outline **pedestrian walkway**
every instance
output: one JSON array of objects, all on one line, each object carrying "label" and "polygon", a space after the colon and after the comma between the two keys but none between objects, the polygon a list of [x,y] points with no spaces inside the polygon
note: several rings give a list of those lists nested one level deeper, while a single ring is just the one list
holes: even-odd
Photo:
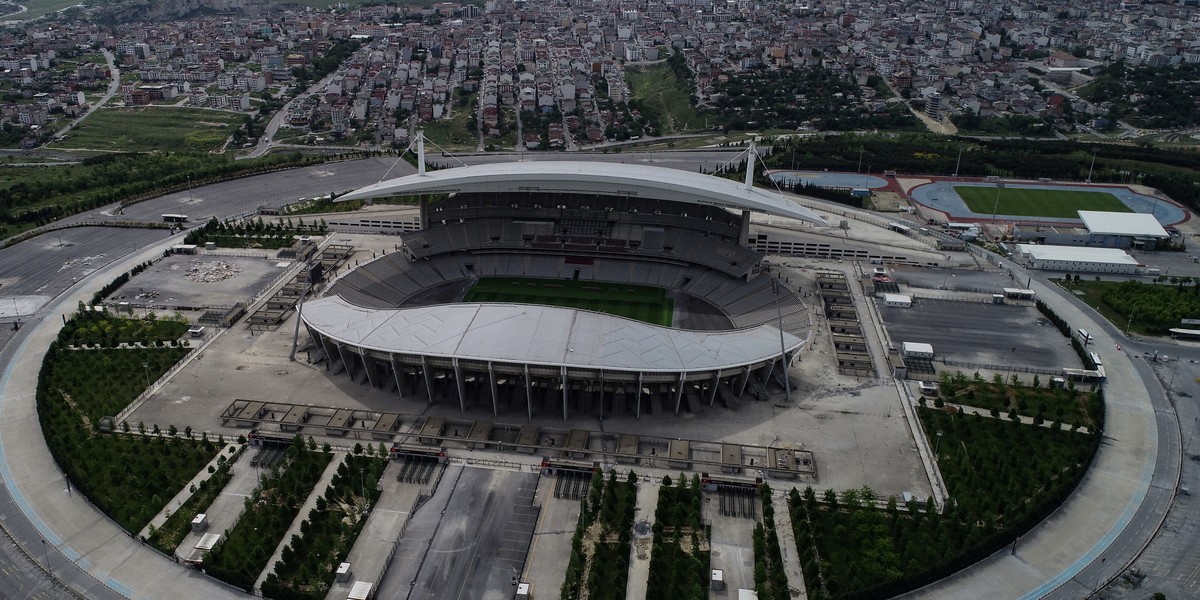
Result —
[{"label": "pedestrian walkway", "polygon": [[275,565],[282,557],[283,549],[289,545],[293,537],[301,535],[301,524],[307,520],[309,514],[315,507],[318,499],[324,496],[328,487],[337,473],[338,469],[345,461],[347,455],[343,453],[336,453],[300,509],[296,514],[291,526],[279,543],[274,553],[255,583],[254,589],[259,590],[267,577],[274,571]]},{"label": "pedestrian walkway", "polygon": [[644,477],[638,486],[634,521],[636,525],[632,543],[626,598],[645,598],[648,585],[649,568],[652,548],[652,532],[661,480],[652,478],[647,482]]},{"label": "pedestrian walkway", "polygon": [[779,493],[774,495],[772,504],[774,508],[774,517],[778,538],[782,553],[782,559],[790,588],[793,592],[791,597],[796,600],[804,600],[808,597],[799,559],[792,520],[788,506],[786,494]]}]

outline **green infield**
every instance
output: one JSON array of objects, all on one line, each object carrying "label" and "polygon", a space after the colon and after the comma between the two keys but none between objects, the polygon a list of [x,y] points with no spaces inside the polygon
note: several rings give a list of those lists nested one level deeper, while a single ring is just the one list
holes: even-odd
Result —
[{"label": "green infield", "polygon": [[629,318],[657,325],[671,326],[674,301],[666,296],[666,290],[660,288],[619,283],[532,278],[488,277],[481,279],[469,289],[463,302],[488,302],[538,304],[595,311]]},{"label": "green infield", "polygon": [[1001,190],[998,207],[996,203],[996,188],[976,186],[955,186],[954,190],[972,212],[982,215],[996,214],[1001,215],[1058,218],[1078,218],[1077,211],[1084,210],[1119,212],[1132,212],[1134,211],[1114,196],[1106,192],[1071,190],[1037,189],[1006,187]]}]

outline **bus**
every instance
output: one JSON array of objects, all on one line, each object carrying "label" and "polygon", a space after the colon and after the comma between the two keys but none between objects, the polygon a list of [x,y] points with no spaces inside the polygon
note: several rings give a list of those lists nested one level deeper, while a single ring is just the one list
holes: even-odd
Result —
[{"label": "bus", "polygon": [[183,214],[163,214],[162,216],[163,222],[170,223],[185,223],[189,220],[187,215]]}]

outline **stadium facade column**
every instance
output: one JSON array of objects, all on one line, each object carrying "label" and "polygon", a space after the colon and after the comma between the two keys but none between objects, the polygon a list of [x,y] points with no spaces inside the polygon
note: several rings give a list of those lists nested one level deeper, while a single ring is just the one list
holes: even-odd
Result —
[{"label": "stadium facade column", "polygon": [[488,363],[488,376],[492,398],[493,412],[494,417],[498,416],[498,394],[496,378],[493,364],[490,360]]},{"label": "stadium facade column", "polygon": [[741,219],[739,237],[739,244],[744,247],[749,246],[749,231],[751,219],[749,210],[743,210],[741,214]]},{"label": "stadium facade column", "polygon": [[524,367],[524,383],[527,401],[527,418],[531,420],[532,418],[532,384],[529,370],[529,366],[527,363],[523,365]]},{"label": "stadium facade column", "polygon": [[564,423],[568,418],[569,379],[568,378],[567,367],[564,365],[560,367],[562,387],[562,399],[563,417]]},{"label": "stadium facade column", "polygon": [[599,420],[603,421],[604,414],[603,410],[604,406],[605,384],[604,371],[600,369],[599,373],[600,383],[598,396],[599,406]]},{"label": "stadium facade column", "polygon": [[338,355],[341,360],[349,378],[353,381],[356,376],[352,370],[352,364],[349,360],[344,349],[344,344],[335,341],[335,345],[338,351]]},{"label": "stadium facade column", "polygon": [[738,397],[741,398],[744,393],[745,389],[748,384],[749,379],[751,374],[751,368],[748,364],[745,368],[741,376],[740,381],[738,385]]},{"label": "stadium facade column", "polygon": [[709,407],[713,407],[720,382],[720,370],[714,372],[710,385],[708,403]]},{"label": "stadium facade column", "polygon": [[455,379],[455,383],[460,406],[460,411],[465,413],[465,400],[464,379],[462,375],[462,371],[459,359],[456,357],[453,358],[453,366]]},{"label": "stadium facade column", "polygon": [[395,382],[397,386],[397,392],[400,400],[404,400],[403,383],[403,370],[398,362],[396,354],[392,353],[389,356]]},{"label": "stadium facade column", "polygon": [[433,379],[428,364],[427,357],[423,355],[421,357],[421,367],[427,390],[428,404],[432,405],[434,401],[433,396]]},{"label": "stadium facade column", "polygon": [[360,348],[360,352],[359,357],[362,362],[363,368],[366,373],[368,386],[372,388],[378,387],[375,384],[373,375],[374,367],[374,360],[368,357],[365,350]]},{"label": "stadium facade column", "polygon": [[675,405],[674,412],[677,416],[680,410],[680,406],[686,380],[687,372],[681,371],[675,395]]},{"label": "stadium facade column", "polygon": [[636,415],[636,419],[640,420],[640,416],[641,400],[643,384],[643,373],[639,371],[637,381],[637,387],[635,397]]}]

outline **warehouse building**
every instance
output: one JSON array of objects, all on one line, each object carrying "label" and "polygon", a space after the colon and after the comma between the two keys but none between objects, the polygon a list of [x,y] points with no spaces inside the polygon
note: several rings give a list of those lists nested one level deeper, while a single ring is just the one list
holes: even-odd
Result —
[{"label": "warehouse building", "polygon": [[1098,273],[1135,274],[1139,265],[1137,261],[1123,250],[1112,248],[1096,248],[1092,247],[1019,244],[1018,247],[1028,266],[1035,269],[1067,272],[1068,273]]}]

